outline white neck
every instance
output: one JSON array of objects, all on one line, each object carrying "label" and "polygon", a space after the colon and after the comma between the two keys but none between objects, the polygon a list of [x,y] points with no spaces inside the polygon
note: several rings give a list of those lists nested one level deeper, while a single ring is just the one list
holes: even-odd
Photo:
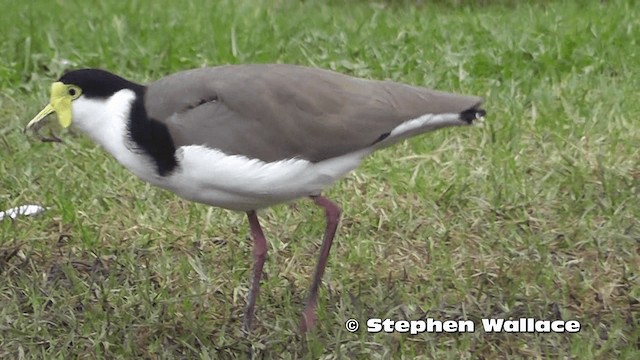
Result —
[{"label": "white neck", "polygon": [[153,183],[155,178],[155,170],[146,155],[132,149],[127,128],[132,105],[136,97],[135,93],[128,89],[123,89],[106,99],[93,99],[82,96],[72,102],[73,122],[74,126],[88,135],[127,168],[141,178]]}]

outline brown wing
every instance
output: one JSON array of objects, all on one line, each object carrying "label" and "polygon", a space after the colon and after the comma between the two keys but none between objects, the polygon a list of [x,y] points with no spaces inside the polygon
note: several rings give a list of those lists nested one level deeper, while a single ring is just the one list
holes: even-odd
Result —
[{"label": "brown wing", "polygon": [[148,88],[145,106],[149,116],[166,123],[177,147],[187,145],[204,145],[218,149],[228,154],[239,154],[268,161],[297,157],[316,162],[370,146],[401,123],[425,114],[458,113],[479,106],[483,99],[446,93],[385,81],[364,80],[325,70],[291,65],[235,65],[198,69],[177,73],[151,84]]}]

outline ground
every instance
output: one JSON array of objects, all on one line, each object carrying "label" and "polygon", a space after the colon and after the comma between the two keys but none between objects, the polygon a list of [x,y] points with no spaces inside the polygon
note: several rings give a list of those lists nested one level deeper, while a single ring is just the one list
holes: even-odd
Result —
[{"label": "ground", "polygon": [[[0,210],[34,202],[51,208],[39,216],[0,221],[0,358],[247,358],[251,348],[256,358],[380,358],[512,358],[634,359],[640,357],[640,200],[640,128],[637,117],[640,112],[640,21],[633,1],[387,1],[127,1],[36,1],[3,3],[0,26]],[[245,215],[191,203],[140,182],[87,139],[71,131],[62,131],[63,144],[41,143],[21,130],[47,101],[49,84],[69,68],[102,67],[142,83],[181,70],[206,65],[277,62],[321,67],[367,78],[387,79],[485,97],[488,115],[485,128],[455,128],[428,134],[376,153],[354,172],[325,194],[343,206],[343,216],[321,290],[317,327],[304,338],[296,332],[324,227],[324,216],[309,200],[259,213],[270,245],[253,333],[246,339],[240,331],[251,263],[251,245]],[[444,320],[529,317],[580,321],[583,329],[577,334],[492,334],[479,330],[465,334],[389,334],[349,333],[343,324],[351,317],[363,323],[370,317],[413,320],[428,317]]]}]

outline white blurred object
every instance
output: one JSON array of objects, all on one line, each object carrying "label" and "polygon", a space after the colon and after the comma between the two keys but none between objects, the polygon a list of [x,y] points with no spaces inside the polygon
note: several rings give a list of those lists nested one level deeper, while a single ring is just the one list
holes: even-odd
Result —
[{"label": "white blurred object", "polygon": [[15,219],[19,216],[33,216],[38,214],[48,209],[38,205],[23,205],[21,206],[15,207],[4,211],[0,211],[0,220],[2,220],[6,217],[13,219]]}]

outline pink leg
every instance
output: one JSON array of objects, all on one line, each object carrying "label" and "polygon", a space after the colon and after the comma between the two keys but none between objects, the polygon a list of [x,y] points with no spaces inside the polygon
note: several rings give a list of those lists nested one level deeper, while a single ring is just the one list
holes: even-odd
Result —
[{"label": "pink leg", "polygon": [[247,335],[250,331],[254,315],[254,310],[257,297],[260,287],[260,282],[267,252],[267,244],[255,211],[248,211],[247,214],[249,222],[251,234],[254,242],[253,252],[254,260],[253,273],[250,290],[247,297],[247,303],[245,308],[243,326],[243,331]]},{"label": "pink leg", "polygon": [[319,196],[311,196],[316,205],[324,208],[326,216],[326,227],[319,258],[316,267],[305,308],[300,325],[300,329],[303,333],[310,329],[314,326],[316,319],[315,311],[317,303],[317,297],[319,288],[327,262],[330,250],[337,228],[340,219],[341,209],[334,203],[325,197]]}]

